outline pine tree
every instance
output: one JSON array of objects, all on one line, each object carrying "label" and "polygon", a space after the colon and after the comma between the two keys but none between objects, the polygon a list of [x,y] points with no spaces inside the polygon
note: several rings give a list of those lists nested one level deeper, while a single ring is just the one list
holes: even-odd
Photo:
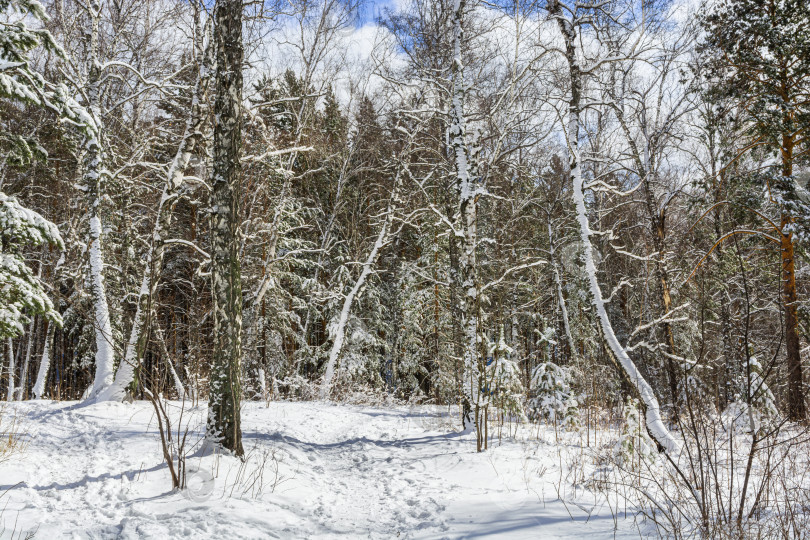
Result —
[{"label": "pine tree", "polygon": [[729,71],[721,82],[722,90],[739,102],[748,123],[751,139],[749,147],[762,147],[778,155],[779,164],[763,177],[770,201],[780,207],[779,225],[775,226],[780,244],[782,268],[782,299],[785,315],[785,335],[787,358],[789,417],[793,420],[803,420],[807,415],[800,351],[797,304],[795,252],[797,219],[807,218],[795,212],[802,188],[794,180],[794,164],[809,152],[810,102],[807,98],[810,87],[810,4],[805,0],[725,0],[714,5],[705,16],[704,23],[708,45],[718,52],[721,66]]}]

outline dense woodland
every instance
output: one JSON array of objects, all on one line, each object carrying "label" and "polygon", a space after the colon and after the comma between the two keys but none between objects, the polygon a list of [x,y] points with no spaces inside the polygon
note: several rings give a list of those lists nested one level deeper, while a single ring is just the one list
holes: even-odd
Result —
[{"label": "dense woodland", "polygon": [[739,407],[765,418],[805,421],[810,327],[807,246],[810,228],[810,5],[804,0],[715,0],[704,4],[663,0],[539,1],[419,0],[378,5],[349,0],[289,0],[274,2],[139,0],[2,0],[0,30],[0,335],[4,339],[1,392],[9,400],[127,400],[154,396],[211,403],[211,429],[239,454],[239,400],[357,399],[385,395],[414,402],[460,405],[462,424],[477,429],[479,450],[487,448],[487,418],[515,421],[574,416],[578,407],[638,403],[659,449],[672,452],[685,419]]}]

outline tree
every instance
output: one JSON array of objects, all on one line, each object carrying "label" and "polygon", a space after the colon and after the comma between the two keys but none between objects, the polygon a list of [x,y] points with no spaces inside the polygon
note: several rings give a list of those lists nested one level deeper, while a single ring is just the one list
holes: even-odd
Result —
[{"label": "tree", "polygon": [[[606,87],[607,100],[624,137],[616,166],[636,177],[643,200],[642,205],[648,222],[650,243],[653,248],[655,294],[658,304],[651,312],[653,321],[659,332],[656,345],[648,346],[653,353],[661,352],[664,356],[673,418],[678,419],[679,379],[677,365],[685,361],[677,347],[673,325],[673,313],[679,309],[673,306],[670,260],[672,259],[670,210],[679,196],[682,187],[669,181],[666,174],[667,154],[673,151],[681,135],[678,131],[682,119],[691,109],[690,95],[678,83],[678,62],[691,50],[694,40],[694,30],[686,25],[684,31],[675,39],[666,37],[666,21],[658,21],[660,15],[653,4],[647,14],[649,20],[648,27],[661,42],[644,51],[644,57],[651,59],[643,64],[632,58],[609,63]],[[614,55],[620,57],[620,39],[635,39],[631,34],[623,34],[610,32]],[[637,72],[649,66],[650,70],[642,76]]]},{"label": "tree", "polygon": [[64,244],[57,227],[38,213],[23,207],[14,197],[10,197],[0,192],[0,257],[0,292],[0,338],[11,338],[23,333],[27,315],[41,314],[56,324],[61,324],[61,319],[46,292],[39,277],[27,266],[22,250],[24,246],[48,244],[63,250]]},{"label": "tree", "polygon": [[[0,338],[8,338],[9,366],[8,400],[12,400],[14,392],[14,373],[12,337],[23,333],[23,325],[28,315],[41,314],[50,321],[49,327],[63,322],[44,289],[41,279],[41,261],[39,274],[35,275],[26,263],[23,250],[25,246],[48,244],[63,250],[65,246],[57,227],[38,213],[22,206],[16,199],[0,192],[0,284],[0,306]],[[39,45],[58,56],[64,57],[64,53],[47,30],[31,30],[24,21],[25,16],[45,23],[49,18],[40,3],[33,0],[5,0],[0,3],[0,13],[9,18],[0,25],[0,96],[13,101],[46,107],[63,119],[74,123],[88,135],[95,133],[95,124],[87,118],[87,114],[75,101],[68,97],[64,87],[49,84],[30,64],[29,53]],[[19,166],[28,166],[35,157],[44,158],[46,154],[36,141],[5,132],[0,138],[8,148],[6,160]],[[30,359],[31,345],[30,339],[25,364]]]},{"label": "tree", "polygon": [[367,280],[374,272],[382,251],[401,230],[402,226],[394,227],[394,221],[400,205],[400,191],[403,178],[406,174],[407,161],[410,157],[413,143],[413,135],[411,134],[401,157],[395,165],[396,171],[394,175],[391,197],[384,212],[384,216],[374,243],[368,253],[364,262],[360,263],[362,270],[349,292],[344,296],[339,316],[330,331],[333,342],[327,362],[320,393],[321,399],[327,399],[329,395],[337,363],[343,348],[347,326],[353,303],[361,295]]},{"label": "tree", "polygon": [[[93,304],[96,352],[95,357],[95,376],[88,398],[93,399],[105,388],[113,382],[115,354],[113,332],[106,286],[101,211],[103,176],[107,173],[105,169],[104,158],[100,133],[96,132],[86,137],[83,142],[83,171],[82,188],[86,194],[87,214],[87,242],[88,246],[87,265],[87,276]],[[90,27],[85,35],[86,78],[83,85],[87,109],[95,125],[101,126],[101,68],[99,39],[102,4],[97,0],[92,0],[85,7],[86,23]]]},{"label": "tree", "polygon": [[782,300],[785,316],[785,336],[788,389],[788,411],[790,419],[801,420],[807,416],[801,359],[796,278],[796,244],[800,219],[806,219],[808,198],[794,176],[795,163],[810,152],[810,101],[807,97],[810,90],[810,4],[803,0],[725,0],[715,4],[706,14],[704,20],[709,55],[715,50],[722,66],[730,71],[721,83],[723,90],[738,101],[749,128],[750,142],[746,149],[760,148],[778,156],[778,165],[765,164],[765,173],[761,178],[767,189],[769,202],[777,206],[779,215],[772,225],[778,240],[781,260]]},{"label": "tree", "polygon": [[585,193],[586,187],[582,170],[582,158],[580,152],[580,117],[585,105],[584,85],[587,75],[600,60],[589,66],[582,66],[580,62],[581,54],[578,35],[585,21],[589,21],[591,12],[599,9],[599,5],[577,4],[572,8],[563,5],[562,0],[549,0],[548,7],[549,15],[556,21],[565,46],[564,50],[570,86],[567,103],[566,134],[569,156],[569,168],[573,187],[572,195],[576,208],[576,215],[579,226],[586,272],[588,277],[590,292],[603,335],[613,355],[633,389],[639,396],[644,406],[648,429],[657,443],[668,452],[678,452],[679,445],[661,419],[660,407],[654,391],[638,369],[618,339],[606,309],[606,304],[598,281],[593,246],[590,238],[592,234],[588,218]]},{"label": "tree", "polygon": [[240,408],[241,404],[241,358],[242,306],[241,271],[239,253],[239,229],[240,163],[242,98],[242,67],[243,55],[242,32],[242,0],[219,0],[215,6],[214,41],[216,63],[214,112],[215,118],[210,204],[211,220],[211,277],[214,331],[214,346],[210,379],[209,412],[207,427],[207,437],[237,455],[243,455]]},{"label": "tree", "polygon": [[210,46],[206,39],[211,28],[201,26],[199,8],[195,14],[197,18],[196,31],[196,78],[190,99],[189,109],[180,143],[167,169],[163,188],[141,278],[137,304],[124,357],[115,374],[114,381],[99,394],[99,400],[120,400],[124,398],[127,390],[134,380],[136,370],[146,349],[152,312],[152,302],[159,283],[166,250],[169,231],[173,218],[173,210],[179,199],[187,169],[199,140],[202,136],[202,126],[205,120],[205,103],[211,71]]}]

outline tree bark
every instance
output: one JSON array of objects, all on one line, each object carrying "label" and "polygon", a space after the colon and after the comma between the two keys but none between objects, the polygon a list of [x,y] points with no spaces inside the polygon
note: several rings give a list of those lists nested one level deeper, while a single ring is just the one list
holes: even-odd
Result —
[{"label": "tree bark", "polygon": [[37,322],[40,317],[34,316],[29,326],[29,333],[25,359],[23,363],[20,386],[18,393],[17,400],[22,401],[26,398],[26,394],[28,383],[28,372],[32,353],[35,343],[35,338],[37,331]]},{"label": "tree bark", "polygon": [[[481,424],[485,419],[482,414],[481,391],[482,362],[478,347],[478,299],[479,287],[476,270],[477,226],[477,193],[474,175],[474,162],[466,138],[466,120],[464,114],[464,105],[466,92],[461,48],[464,37],[464,13],[466,0],[455,0],[454,19],[452,78],[452,98],[449,135],[453,152],[458,202],[458,228],[452,232],[460,244],[458,254],[457,286],[460,293],[458,301],[462,335],[462,358],[464,370],[465,397],[475,408],[475,425],[478,432],[478,451],[482,451]],[[469,411],[465,413],[465,428],[470,422]]]},{"label": "tree bark", "polygon": [[243,49],[242,40],[242,0],[219,0],[215,6],[214,40],[216,59],[216,91],[214,107],[215,119],[211,203],[211,265],[214,336],[214,348],[210,378],[209,411],[207,429],[207,438],[238,456],[244,455],[242,443],[240,410],[241,394],[241,354],[242,298],[238,235],[239,226],[240,165]]},{"label": "tree bark", "polygon": [[[785,234],[785,229],[793,222],[793,218],[787,213],[782,213],[780,227],[781,232],[782,291],[785,313],[785,324],[788,382],[788,413],[790,420],[799,421],[806,419],[806,409],[803,382],[803,372],[801,363],[798,324],[794,244],[792,233]],[[781,150],[783,176],[787,178],[792,177],[793,171],[793,155],[794,141],[792,137],[784,135]]]}]

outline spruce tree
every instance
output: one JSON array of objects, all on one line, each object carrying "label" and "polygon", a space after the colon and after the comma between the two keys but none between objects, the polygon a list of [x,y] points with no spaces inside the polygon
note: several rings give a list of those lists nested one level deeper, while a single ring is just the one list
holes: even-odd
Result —
[{"label": "spruce tree", "polygon": [[[61,318],[48,297],[40,280],[25,262],[23,247],[48,244],[64,250],[64,244],[56,226],[38,213],[26,208],[15,198],[0,192],[0,284],[0,337],[13,337],[23,333],[23,325],[28,315],[41,314],[61,325]],[[34,48],[42,47],[56,56],[64,56],[63,52],[46,29],[29,29],[25,20],[32,20],[44,23],[49,19],[42,5],[35,0],[0,0],[0,10],[4,20],[0,24],[0,97],[15,103],[26,103],[45,107],[86,130],[92,131],[92,126],[84,120],[83,110],[67,94],[63,87],[49,84],[40,73],[31,66],[29,55]],[[0,135],[0,144],[10,165],[21,167],[28,166],[36,159],[47,159],[47,154],[34,139],[4,131]]]}]

